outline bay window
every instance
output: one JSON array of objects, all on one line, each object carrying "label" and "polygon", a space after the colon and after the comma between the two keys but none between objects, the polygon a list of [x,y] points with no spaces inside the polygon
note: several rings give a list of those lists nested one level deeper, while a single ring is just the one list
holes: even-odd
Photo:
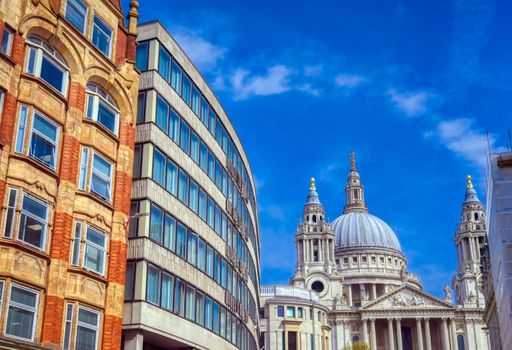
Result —
[{"label": "bay window", "polygon": [[79,189],[88,191],[99,196],[104,200],[111,201],[112,197],[113,167],[114,168],[113,164],[108,160],[92,149],[88,147],[82,147],[81,161],[79,179]]},{"label": "bay window", "polygon": [[34,341],[34,335],[37,318],[37,314],[39,303],[39,292],[23,286],[15,284],[11,284],[8,303],[7,318],[5,332],[6,336],[30,341]]},{"label": "bay window", "polygon": [[65,13],[65,18],[77,29],[83,34],[85,34],[87,22],[87,16],[88,8],[86,4],[81,0],[67,0],[66,4]]},{"label": "bay window", "polygon": [[27,73],[43,80],[63,95],[67,94],[69,74],[69,69],[61,55],[52,47],[40,38],[36,36],[29,36],[27,39],[27,43],[29,47],[26,71]]},{"label": "bay window", "polygon": [[137,44],[136,55],[136,68],[137,68],[142,72],[147,70],[148,68],[149,52],[149,43],[150,42],[146,41],[145,42],[141,42]]},{"label": "bay window", "polygon": [[103,90],[94,84],[87,84],[86,90],[87,94],[87,104],[86,117],[101,124],[114,134],[117,135],[119,127],[119,117],[120,113],[112,97]]},{"label": "bay window", "polygon": [[22,105],[20,108],[16,135],[15,150],[16,153],[25,154],[52,169],[56,170],[58,143],[60,128],[58,125],[36,110],[30,115],[28,106]]},{"label": "bay window", "polygon": [[92,43],[101,51],[107,56],[110,57],[112,48],[112,39],[113,33],[111,28],[103,21],[96,15],[94,15],[93,25],[92,32]]}]

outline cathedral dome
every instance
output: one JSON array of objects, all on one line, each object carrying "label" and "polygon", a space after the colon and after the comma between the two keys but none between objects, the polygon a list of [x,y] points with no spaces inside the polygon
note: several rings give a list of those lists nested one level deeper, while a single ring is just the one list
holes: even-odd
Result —
[{"label": "cathedral dome", "polygon": [[335,219],[332,224],[335,234],[335,248],[382,248],[396,251],[401,253],[401,249],[400,244],[396,235],[389,225],[379,218],[365,211],[350,211]]}]

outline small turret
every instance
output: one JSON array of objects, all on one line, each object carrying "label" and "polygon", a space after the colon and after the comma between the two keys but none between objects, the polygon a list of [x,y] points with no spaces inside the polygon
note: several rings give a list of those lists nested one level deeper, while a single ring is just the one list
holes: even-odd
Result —
[{"label": "small turret", "polygon": [[360,176],[356,168],[355,152],[350,152],[351,162],[351,170],[350,170],[345,189],[346,195],[346,203],[344,209],[344,213],[347,213],[355,211],[368,211],[365,203],[364,194],[364,187],[361,183]]}]

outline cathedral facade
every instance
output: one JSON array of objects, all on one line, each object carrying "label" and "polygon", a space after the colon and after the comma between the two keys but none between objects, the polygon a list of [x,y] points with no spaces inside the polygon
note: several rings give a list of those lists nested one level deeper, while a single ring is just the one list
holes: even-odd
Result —
[{"label": "cathedral facade", "polygon": [[484,299],[481,289],[481,274],[480,255],[486,239],[486,231],[484,210],[469,177],[461,218],[454,240],[457,248],[458,270],[452,281],[453,299],[448,284],[444,289],[444,298],[440,299],[425,292],[418,277],[408,271],[406,258],[395,233],[383,220],[369,213],[365,200],[364,188],[353,155],[346,187],[346,203],[343,214],[330,223],[326,222],[324,208],[320,201],[313,178],[301,221],[295,235],[297,254],[296,271],[289,286],[262,287],[261,333],[266,350],[340,350],[358,341],[367,343],[372,350],[489,350],[487,329],[483,321]]}]

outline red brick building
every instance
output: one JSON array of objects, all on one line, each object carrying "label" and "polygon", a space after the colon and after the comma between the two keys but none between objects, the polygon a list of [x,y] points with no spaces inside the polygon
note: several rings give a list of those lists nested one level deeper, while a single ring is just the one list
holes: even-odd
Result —
[{"label": "red brick building", "polygon": [[138,2],[131,1],[127,28],[119,0],[0,0],[0,197],[2,204],[0,215],[0,348],[103,349],[120,349],[127,246],[126,220],[129,215],[136,112],[139,72],[134,68]]}]

